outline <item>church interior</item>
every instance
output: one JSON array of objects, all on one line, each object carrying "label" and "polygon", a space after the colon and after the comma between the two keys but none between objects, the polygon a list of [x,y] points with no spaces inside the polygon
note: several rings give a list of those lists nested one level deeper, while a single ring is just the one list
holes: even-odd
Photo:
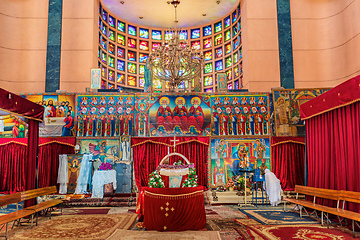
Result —
[{"label": "church interior", "polygon": [[0,4],[0,128],[0,238],[11,239],[288,239],[351,239],[360,237],[360,149],[360,62],[358,58],[360,50],[360,0],[196,0],[147,1],[143,0],[47,0],[18,1],[2,0]]}]

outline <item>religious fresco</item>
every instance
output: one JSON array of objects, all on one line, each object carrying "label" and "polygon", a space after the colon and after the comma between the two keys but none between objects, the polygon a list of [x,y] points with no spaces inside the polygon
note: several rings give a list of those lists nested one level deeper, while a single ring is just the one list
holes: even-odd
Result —
[{"label": "religious fresco", "polygon": [[134,135],[134,96],[128,95],[78,95],[77,98],[77,136],[86,137],[110,137],[126,135]]},{"label": "religious fresco", "polygon": [[211,111],[210,106],[210,99],[208,96],[194,95],[150,95],[149,120],[149,136],[168,136],[191,135],[209,136],[210,134]]},{"label": "religious fresco", "polygon": [[212,135],[225,135],[229,136],[238,135],[270,135],[271,131],[270,122],[269,95],[265,93],[261,94],[231,95],[217,95],[211,96],[211,106],[212,112],[211,127]]},{"label": "religious fresco", "polygon": [[74,105],[75,107],[75,98],[74,94],[34,94],[24,95],[23,97],[44,107],[44,122],[39,124],[39,136],[44,137],[63,136],[63,137],[76,135],[75,118]]},{"label": "religious fresco", "polygon": [[305,136],[305,123],[301,120],[300,115],[300,105],[316,97],[329,90],[329,88],[322,89],[295,89],[277,90],[273,90],[273,94],[275,127],[274,126],[275,131],[272,135],[279,136]]},{"label": "religious fresco", "polygon": [[74,193],[76,188],[77,180],[79,175],[82,158],[83,155],[77,154],[69,154],[67,155],[68,161],[68,182],[67,193]]},{"label": "religious fresco", "polygon": [[149,136],[149,119],[148,115],[149,105],[149,95],[137,95],[139,96],[135,96],[135,126],[135,135],[139,137],[144,137]]},{"label": "religious fresco", "polygon": [[92,159],[94,170],[98,170],[99,167],[101,163],[110,163],[113,165],[118,162],[120,161],[119,154],[119,149],[120,143],[119,139],[110,139],[106,138],[108,139],[80,139],[80,154],[85,154],[85,153],[94,155]]},{"label": "religious fresco", "polygon": [[211,144],[210,179],[210,186],[214,187],[225,185],[228,179],[243,174],[242,170],[252,171],[257,168],[260,168],[262,174],[266,168],[271,169],[270,154],[270,145],[269,138],[228,138],[226,139],[218,138],[216,139],[211,139]]},{"label": "religious fresco", "polygon": [[16,115],[11,114],[7,115],[1,115],[0,118],[0,138],[23,138],[27,137],[28,127],[27,121],[26,118]]}]

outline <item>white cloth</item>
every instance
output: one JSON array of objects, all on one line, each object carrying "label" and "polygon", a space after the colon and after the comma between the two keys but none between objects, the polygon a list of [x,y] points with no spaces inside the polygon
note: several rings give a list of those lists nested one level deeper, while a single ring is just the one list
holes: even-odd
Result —
[{"label": "white cloth", "polygon": [[4,121],[2,116],[0,116],[0,132],[4,132]]},{"label": "white cloth", "polygon": [[276,177],[274,173],[272,173],[269,169],[265,169],[265,176],[266,192],[269,197],[269,199],[271,206],[277,206],[281,201],[281,194],[282,188],[281,190],[280,180]]},{"label": "white cloth", "polygon": [[60,185],[59,192],[61,194],[66,194],[67,192],[67,184],[69,179],[68,178],[68,159],[66,154],[62,155],[59,155],[59,165],[57,183],[61,184]]},{"label": "white cloth", "polygon": [[116,172],[115,170],[101,170],[99,171],[95,171],[92,181],[92,198],[103,198],[104,193],[103,188],[104,185],[112,182],[113,184],[113,189],[117,189]]},{"label": "white cloth", "polygon": [[77,181],[76,189],[75,190],[75,194],[81,194],[87,191],[87,184],[91,183],[89,182],[90,174],[92,170],[92,163],[90,160],[92,159],[93,155],[91,154],[84,154],[82,158],[79,175]]},{"label": "white cloth", "polygon": [[129,160],[130,156],[129,157],[130,153],[130,144],[127,140],[123,140],[125,141],[121,143],[122,153],[122,161],[129,161],[130,159]]}]

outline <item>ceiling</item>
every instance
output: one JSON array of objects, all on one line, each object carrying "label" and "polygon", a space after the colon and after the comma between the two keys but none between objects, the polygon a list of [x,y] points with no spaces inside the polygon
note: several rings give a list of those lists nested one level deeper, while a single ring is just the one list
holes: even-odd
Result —
[{"label": "ceiling", "polygon": [[[175,28],[175,13],[174,6],[170,4],[171,0],[100,0],[104,8],[108,10],[110,14],[129,23],[150,27],[169,28]],[[182,28],[187,28],[202,25],[216,21],[224,17],[235,9],[240,1],[241,0],[181,0],[177,8],[177,16],[178,22],[177,27]],[[202,15],[206,13],[206,17]]]}]

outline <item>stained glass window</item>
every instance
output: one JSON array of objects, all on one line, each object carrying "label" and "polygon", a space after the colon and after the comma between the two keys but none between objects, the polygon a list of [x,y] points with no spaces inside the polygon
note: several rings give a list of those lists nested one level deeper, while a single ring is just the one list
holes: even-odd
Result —
[{"label": "stained glass window", "polygon": [[140,40],[139,47],[140,50],[148,51],[149,49],[149,42],[148,41]]},{"label": "stained glass window", "polygon": [[118,20],[117,23],[117,30],[122,31],[120,32],[125,32],[125,23],[122,22]]},{"label": "stained glass window", "polygon": [[128,76],[128,85],[131,86],[136,86],[136,77],[134,76]]},{"label": "stained glass window", "polygon": [[215,41],[214,39],[215,43],[215,46],[218,46],[216,45],[222,44],[222,34],[221,33],[215,36]]},{"label": "stained glass window", "polygon": [[136,74],[136,64],[132,63],[129,62],[128,65],[128,72],[131,73]]},{"label": "stained glass window", "polygon": [[125,71],[125,61],[119,60],[118,58],[117,63],[117,70],[124,71]]},{"label": "stained glass window", "polygon": [[219,71],[223,70],[223,61],[221,60],[217,60],[219,61],[215,61],[215,71]]},{"label": "stained glass window", "polygon": [[207,61],[212,60],[212,52],[210,49],[209,51],[205,51],[204,54],[204,60]]},{"label": "stained glass window", "polygon": [[140,28],[139,30],[139,34],[140,38],[144,38],[149,39],[149,30],[147,29]]},{"label": "stained glass window", "polygon": [[111,27],[115,27],[115,20],[110,14],[109,16],[109,24]]},{"label": "stained glass window", "polygon": [[125,75],[120,73],[117,73],[117,83],[124,84]]},{"label": "stained glass window", "polygon": [[221,21],[219,22],[214,24],[215,32],[216,33],[220,32],[222,29],[222,22]]},{"label": "stained glass window", "polygon": [[128,34],[134,36],[136,36],[136,27],[129,25],[128,26]]},{"label": "stained glass window", "polygon": [[191,32],[191,39],[195,39],[200,37],[200,29],[199,28],[197,29],[192,29]]},{"label": "stained glass window", "polygon": [[123,46],[125,46],[125,36],[120,34],[118,34],[117,37],[117,43]]},{"label": "stained glass window", "polygon": [[212,34],[212,30],[211,25],[209,25],[203,28],[203,36],[208,36]]},{"label": "stained glass window", "polygon": [[152,39],[155,40],[162,40],[162,38],[161,31],[156,30],[152,30]]},{"label": "stained glass window", "polygon": [[205,74],[210,73],[213,71],[212,64],[213,63],[207,63],[206,65],[205,63],[204,72]]}]

